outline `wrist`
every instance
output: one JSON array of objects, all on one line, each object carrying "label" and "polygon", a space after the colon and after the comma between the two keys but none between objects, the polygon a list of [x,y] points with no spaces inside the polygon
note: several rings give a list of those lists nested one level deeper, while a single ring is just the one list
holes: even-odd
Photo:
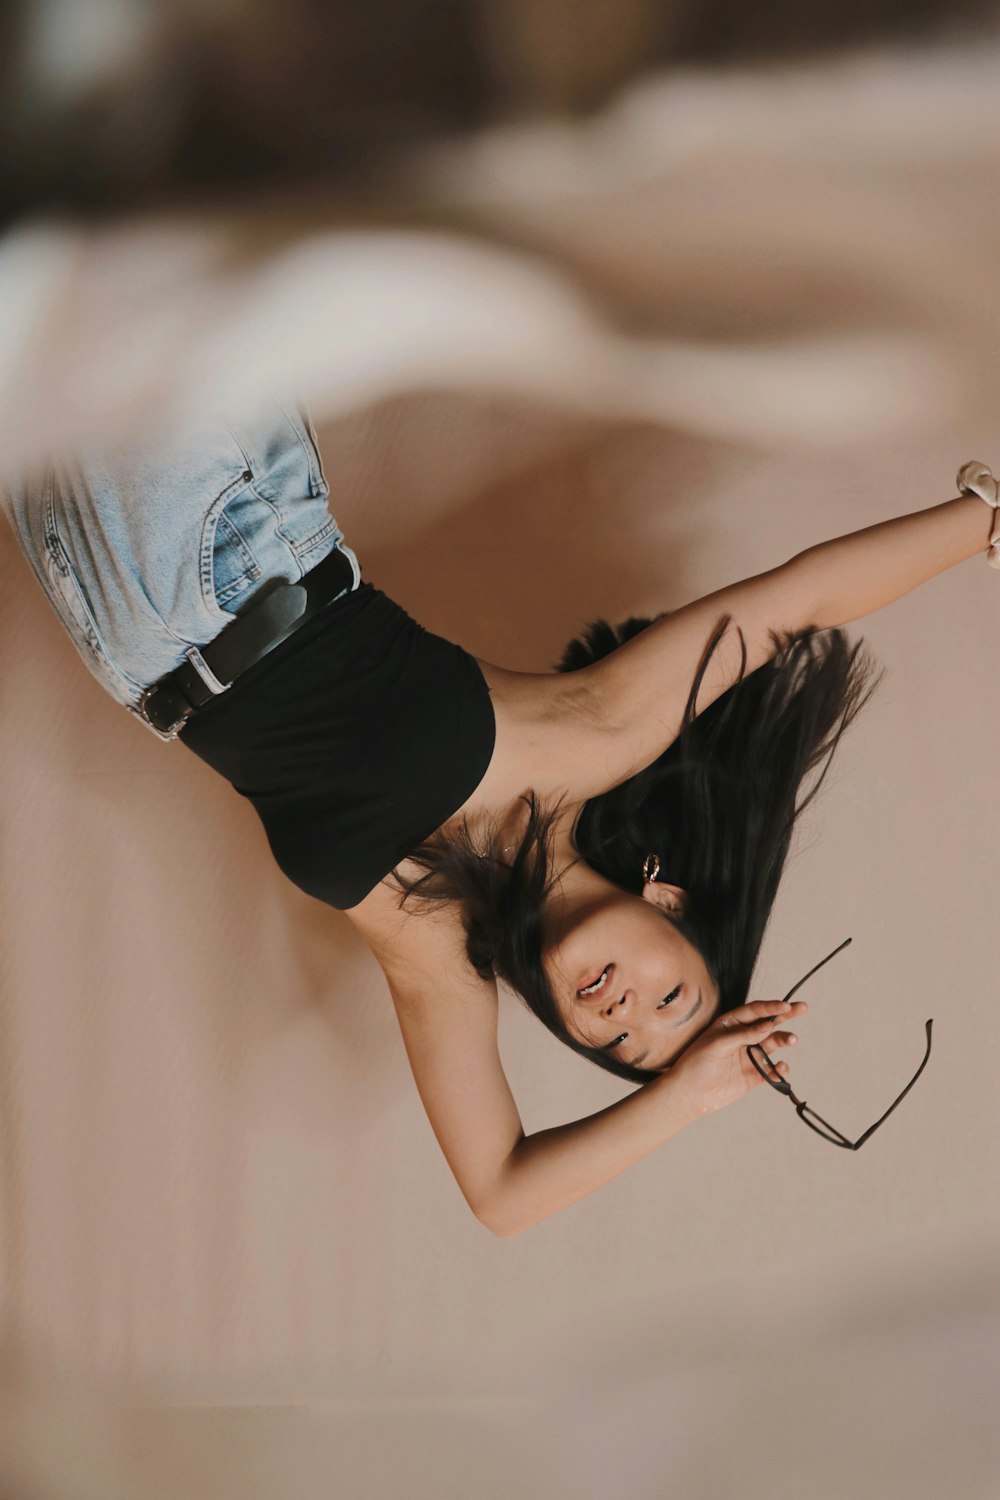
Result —
[{"label": "wrist", "polygon": [[959,468],[956,483],[962,497],[977,498],[990,510],[986,547],[987,560],[993,568],[1000,569],[1000,489],[996,478],[988,466],[977,460],[969,460]]},{"label": "wrist", "polygon": [[652,1091],[661,1095],[660,1105],[669,1118],[671,1135],[704,1117],[705,1111],[699,1110],[690,1098],[675,1065],[669,1067],[657,1078],[645,1086],[643,1092]]}]

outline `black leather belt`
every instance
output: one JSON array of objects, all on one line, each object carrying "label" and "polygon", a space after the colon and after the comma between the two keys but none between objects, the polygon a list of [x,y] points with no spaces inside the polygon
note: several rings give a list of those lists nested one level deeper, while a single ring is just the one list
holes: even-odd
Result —
[{"label": "black leather belt", "polygon": [[173,739],[190,714],[228,687],[244,672],[340,595],[354,586],[353,563],[338,546],[320,563],[295,583],[282,583],[254,599],[247,609],[198,652],[219,686],[213,690],[189,659],[145,690],[135,711],[162,739]]}]

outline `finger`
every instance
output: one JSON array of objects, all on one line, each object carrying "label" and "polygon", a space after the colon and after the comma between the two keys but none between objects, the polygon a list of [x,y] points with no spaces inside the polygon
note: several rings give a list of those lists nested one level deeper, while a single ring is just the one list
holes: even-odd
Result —
[{"label": "finger", "polygon": [[734,1017],[727,1017],[723,1020],[728,1023],[721,1026],[717,1036],[718,1042],[726,1048],[752,1046],[760,1043],[771,1036],[774,1029],[779,1023],[779,1018],[773,1015],[767,1015],[742,1024],[735,1021]]},{"label": "finger", "polygon": [[770,1066],[779,1076],[784,1077],[788,1075],[789,1071],[789,1066],[787,1062],[783,1061],[775,1062],[771,1061]]},{"label": "finger", "polygon": [[[778,1066],[780,1062],[773,1054],[780,1049],[780,1043],[776,1044],[773,1038],[768,1038],[766,1042],[759,1045],[756,1050],[759,1058],[763,1057],[773,1066]],[[786,1068],[788,1067],[788,1062],[781,1062],[780,1064]]]},{"label": "finger", "polygon": [[727,1012],[725,1019],[742,1023],[752,1020],[767,1014],[771,1014],[783,1009],[787,1012],[789,1003],[775,1000],[760,1000],[746,1003]]},{"label": "finger", "polygon": [[807,1008],[806,1002],[802,1001],[789,1002],[777,1000],[764,1000],[751,1002],[727,1012],[725,1019],[744,1024],[768,1014],[788,1017],[804,1013]]},{"label": "finger", "polygon": [[771,1001],[771,1005],[764,1001],[754,1001],[754,1005],[738,1005],[735,1011],[728,1011],[722,1016],[718,1017],[717,1024],[721,1031],[730,1031],[737,1026],[752,1026],[767,1016],[790,1016],[789,1006],[783,1007],[779,1001]]},{"label": "finger", "polygon": [[773,1009],[762,1014],[741,1019],[738,1012],[734,1012],[722,1018],[720,1022],[720,1032],[742,1036],[766,1032],[776,1025],[790,1018],[787,1008],[783,1014]]},{"label": "finger", "polygon": [[[772,1056],[770,1051],[761,1046],[758,1050],[762,1053],[770,1070],[783,1077],[787,1076],[789,1069],[788,1063],[782,1060],[777,1060]],[[769,1040],[768,1047],[772,1046]]]}]

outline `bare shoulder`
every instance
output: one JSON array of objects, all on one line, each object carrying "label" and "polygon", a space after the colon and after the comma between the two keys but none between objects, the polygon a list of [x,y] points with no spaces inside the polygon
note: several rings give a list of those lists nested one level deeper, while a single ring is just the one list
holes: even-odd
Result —
[{"label": "bare shoulder", "polygon": [[[431,983],[446,967],[453,983],[466,973],[470,986],[478,979],[467,958],[460,908],[453,902],[411,902],[401,907],[399,890],[390,875],[346,914],[362,935],[390,982],[413,993]],[[421,873],[405,861],[398,868],[406,875]]]}]

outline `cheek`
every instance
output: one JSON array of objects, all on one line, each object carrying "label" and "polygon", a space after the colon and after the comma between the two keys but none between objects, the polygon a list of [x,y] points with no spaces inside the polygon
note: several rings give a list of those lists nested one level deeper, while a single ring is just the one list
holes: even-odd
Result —
[{"label": "cheek", "polygon": [[561,967],[556,956],[545,953],[542,960],[542,969],[546,981],[554,994],[563,981]]},{"label": "cheek", "polygon": [[566,992],[566,980],[565,975],[558,966],[547,961],[543,965],[543,971],[551,996],[561,1020],[566,1024],[571,1018],[570,1007]]},{"label": "cheek", "polygon": [[572,995],[574,987],[573,977],[586,962],[585,949],[581,949],[580,945],[566,941],[551,946],[543,950],[541,963],[544,975],[552,993],[557,996],[560,1009],[564,1009],[568,999]]}]

